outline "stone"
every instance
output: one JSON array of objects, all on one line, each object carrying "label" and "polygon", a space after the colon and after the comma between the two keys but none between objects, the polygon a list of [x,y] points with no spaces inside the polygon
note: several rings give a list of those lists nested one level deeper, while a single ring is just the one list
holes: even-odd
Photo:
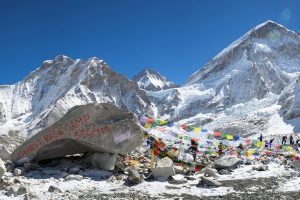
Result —
[{"label": "stone", "polygon": [[9,151],[7,147],[2,144],[0,144],[0,158],[3,160],[10,160],[11,158],[11,151]]},{"label": "stone", "polygon": [[228,175],[232,173],[230,171],[225,169],[220,169],[222,170],[218,170],[218,173],[221,175]]},{"label": "stone", "polygon": [[114,170],[116,162],[116,154],[107,153],[103,153],[97,152],[98,153],[94,153],[88,156],[85,161],[86,163],[90,163],[91,164],[93,168],[98,168],[106,170]]},{"label": "stone", "polygon": [[117,177],[113,175],[106,181],[110,182],[114,182],[118,179],[115,178]]},{"label": "stone", "polygon": [[118,175],[117,174],[116,179],[120,181],[123,180],[123,176],[122,175]]},{"label": "stone", "polygon": [[184,174],[185,172],[183,166],[173,166],[174,169],[176,174]]},{"label": "stone", "polygon": [[0,159],[0,178],[3,176],[6,171],[5,163],[1,160],[3,159]]},{"label": "stone", "polygon": [[166,157],[157,162],[155,167],[156,168],[152,169],[152,173],[154,177],[166,177],[173,176],[175,175],[175,171],[173,167],[173,162],[170,158]]},{"label": "stone", "polygon": [[12,196],[16,196],[26,194],[28,193],[28,188],[19,184],[14,184],[16,185],[9,186],[7,189],[6,195],[9,196],[14,195]]},{"label": "stone", "polygon": [[30,138],[21,145],[15,149],[11,156],[12,162],[21,164],[22,159],[39,161],[48,159],[57,158],[84,152],[101,152],[124,155],[134,150],[143,143],[143,132],[136,117],[133,114],[123,110],[112,104],[106,103],[92,103],[74,107],[67,112],[65,116],[58,120],[50,126],[39,132]]},{"label": "stone", "polygon": [[15,164],[10,160],[7,160],[5,163],[6,171],[11,172],[13,172],[15,168]]},{"label": "stone", "polygon": [[51,185],[50,187],[49,185],[48,192],[54,193],[53,192],[57,193],[61,193],[62,192],[61,189],[60,189],[57,187]]},{"label": "stone", "polygon": [[76,167],[72,167],[67,171],[71,174],[78,174],[80,172],[80,168]]},{"label": "stone", "polygon": [[219,176],[217,174],[217,170],[216,169],[212,169],[208,167],[205,168],[204,176],[215,177]]},{"label": "stone", "polygon": [[202,187],[206,185],[206,186],[211,187],[220,187],[222,184],[219,182],[207,177],[202,176],[200,182],[199,181],[198,186],[202,186]]},{"label": "stone", "polygon": [[168,182],[171,184],[183,184],[187,183],[187,179],[182,175],[180,174],[176,174],[178,175],[171,176]]},{"label": "stone", "polygon": [[261,164],[260,165],[256,165],[251,168],[254,170],[260,171],[264,171],[268,170],[268,166]]},{"label": "stone", "polygon": [[24,172],[20,169],[16,168],[14,170],[14,175],[17,176],[21,176],[23,173]]},{"label": "stone", "polygon": [[238,167],[241,163],[241,160],[237,158],[233,157],[225,156],[220,158],[214,162],[214,167],[217,169],[234,169]]},{"label": "stone", "polygon": [[132,184],[137,184],[141,183],[143,179],[141,175],[139,174],[137,170],[133,169],[129,169],[131,170],[128,170],[128,174],[127,181]]},{"label": "stone", "polygon": [[293,162],[293,166],[297,169],[300,169],[300,160],[294,160]]},{"label": "stone", "polygon": [[75,175],[71,174],[67,176],[66,175],[65,180],[68,181],[72,180],[81,181],[83,178],[83,176],[79,175]]}]

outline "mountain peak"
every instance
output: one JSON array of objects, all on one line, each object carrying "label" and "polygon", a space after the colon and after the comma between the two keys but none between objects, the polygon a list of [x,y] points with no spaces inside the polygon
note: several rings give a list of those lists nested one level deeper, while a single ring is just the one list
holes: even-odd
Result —
[{"label": "mountain peak", "polygon": [[154,70],[148,67],[146,67],[139,73],[132,78],[133,81],[137,83],[140,88],[150,91],[156,91],[177,87],[179,86],[170,81],[166,78]]}]

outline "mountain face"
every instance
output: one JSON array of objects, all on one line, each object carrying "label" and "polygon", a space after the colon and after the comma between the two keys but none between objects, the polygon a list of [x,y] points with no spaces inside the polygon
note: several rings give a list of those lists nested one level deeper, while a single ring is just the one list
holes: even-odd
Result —
[{"label": "mountain face", "polygon": [[[204,125],[209,128],[236,133],[245,134],[250,134],[258,132],[291,132],[300,131],[300,123],[296,125],[295,121],[288,121],[299,117],[299,86],[300,62],[300,37],[295,32],[288,30],[284,27],[271,21],[268,21],[255,27],[220,53],[199,70],[190,76],[183,87],[156,92],[147,92],[158,107],[156,114],[200,125]],[[281,124],[281,129],[271,128]]]},{"label": "mountain face", "polygon": [[0,125],[2,134],[8,132],[8,130],[22,130],[23,134],[28,135],[32,134],[43,128],[52,124],[64,115],[73,106],[85,104],[92,102],[107,102],[115,104],[121,108],[132,112],[138,115],[146,113],[151,113],[150,102],[144,91],[140,89],[136,83],[116,73],[103,61],[96,58],[91,58],[86,61],[78,59],[75,61],[65,56],[58,56],[53,60],[45,61],[42,65],[23,80],[13,85],[8,85],[0,86]]},{"label": "mountain face", "polygon": [[179,86],[170,81],[166,78],[161,75],[157,72],[148,68],[147,68],[138,74],[134,76],[132,80],[137,83],[140,88],[145,90],[148,91],[156,91],[163,90],[171,88],[179,87]]},{"label": "mountain face", "polygon": [[162,118],[166,118],[181,122],[241,135],[248,135],[256,133],[286,134],[300,132],[300,35],[272,21],[268,21],[255,27],[226,48],[205,65],[189,77],[184,85],[180,87],[169,81],[158,73],[150,69],[146,69],[134,77],[133,82],[116,73],[103,61],[96,58],[92,58],[86,61],[78,59],[74,61],[66,56],[58,56],[53,60],[45,61],[42,65],[23,80],[13,85],[6,85],[0,86],[0,134],[6,133],[10,130],[21,130],[24,135],[30,135],[35,133],[39,130],[50,125],[60,118],[73,106],[94,102],[109,102],[138,115],[147,115]]}]

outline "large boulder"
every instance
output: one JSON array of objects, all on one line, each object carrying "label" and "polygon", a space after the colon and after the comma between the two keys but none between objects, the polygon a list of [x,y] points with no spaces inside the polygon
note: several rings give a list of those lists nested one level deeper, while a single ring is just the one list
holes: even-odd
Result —
[{"label": "large boulder", "polygon": [[133,114],[120,109],[114,105],[106,103],[93,103],[85,105],[76,106],[69,110],[67,114],[62,118],[49,127],[41,131],[29,139],[16,149],[12,154],[12,160],[15,162],[25,160],[33,160],[37,161],[54,158],[62,157],[68,155],[85,152],[104,152],[116,154],[125,154],[130,152],[142,144],[143,140],[142,130]]},{"label": "large boulder", "polygon": [[235,157],[231,157],[225,156],[221,158],[220,158],[214,162],[214,167],[217,169],[232,169],[237,168],[237,166],[241,164],[241,160]]},{"label": "large boulder", "polygon": [[173,167],[173,162],[170,158],[166,157],[158,161],[154,169],[152,169],[152,173],[154,177],[166,177],[173,176],[175,175],[175,171]]}]

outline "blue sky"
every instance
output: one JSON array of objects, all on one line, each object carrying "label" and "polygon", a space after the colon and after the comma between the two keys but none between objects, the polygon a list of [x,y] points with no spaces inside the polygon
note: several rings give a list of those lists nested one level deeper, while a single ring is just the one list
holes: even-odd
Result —
[{"label": "blue sky", "polygon": [[220,51],[253,27],[269,19],[281,24],[292,30],[300,31],[300,0],[219,0],[112,0],[20,0],[0,0],[0,84],[12,84],[20,80],[41,65],[42,61],[52,59],[61,53],[74,59],[79,58],[86,59],[95,56],[105,60],[115,71],[130,78],[147,66],[152,68],[176,83],[183,84],[190,75],[200,68]]}]

